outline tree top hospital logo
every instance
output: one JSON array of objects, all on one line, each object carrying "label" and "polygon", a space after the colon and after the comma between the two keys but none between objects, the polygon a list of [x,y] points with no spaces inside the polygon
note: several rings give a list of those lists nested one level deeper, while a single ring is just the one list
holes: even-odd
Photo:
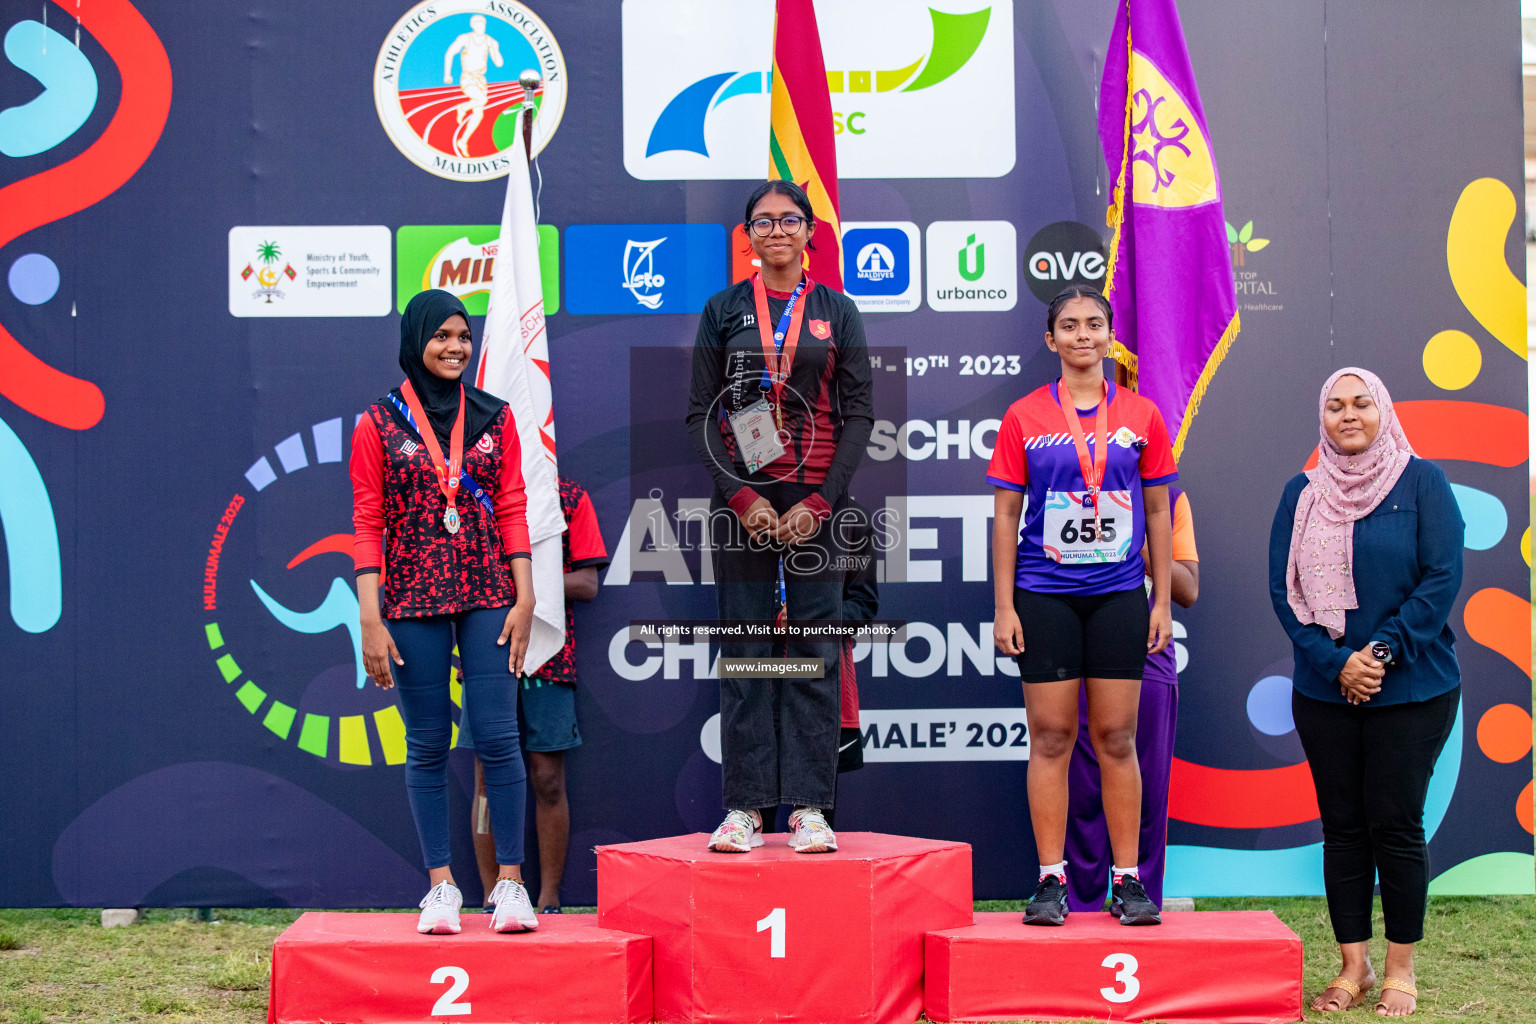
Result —
[{"label": "tree top hospital logo", "polygon": [[374,96],[381,123],[396,148],[416,165],[440,177],[462,181],[484,181],[504,175],[508,165],[502,153],[515,142],[517,115],[525,95],[518,78],[524,69],[535,69],[543,80],[533,99],[538,111],[532,134],[533,153],[540,152],[558,128],[567,98],[568,80],[564,58],[549,28],[527,7],[513,0],[426,0],[407,11],[385,37],[374,70]]},{"label": "tree top hospital logo", "polygon": [[[348,471],[344,458],[344,434],[356,421],[348,416],[325,420],[287,437],[254,461],[213,527],[202,571],[203,634],[211,659],[214,686],[221,679],[233,698],[228,704],[237,716],[241,707],[256,723],[285,744],[339,766],[401,765],[405,759],[405,727],[393,691],[382,691],[367,680],[362,665],[358,599],[354,588]],[[455,680],[449,687],[456,704],[462,700]]]},{"label": "tree top hospital logo", "polygon": [[[840,175],[845,178],[994,177],[1009,173],[1015,160],[1012,4],[982,0],[887,0],[876,7],[860,0],[823,0],[816,5],[831,98]],[[773,4],[723,4],[715,0],[625,0],[623,7],[623,93],[624,163],[631,176],[644,180],[761,178],[766,167],[763,143],[768,131]],[[912,142],[911,124],[924,125],[923,144]]]}]

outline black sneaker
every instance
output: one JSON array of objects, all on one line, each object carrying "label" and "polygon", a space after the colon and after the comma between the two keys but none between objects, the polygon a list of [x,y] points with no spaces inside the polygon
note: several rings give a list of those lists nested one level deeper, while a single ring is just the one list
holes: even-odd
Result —
[{"label": "black sneaker", "polygon": [[1039,925],[1060,926],[1064,924],[1068,914],[1067,895],[1067,886],[1056,874],[1049,874],[1039,881],[1036,892],[1027,906],[1022,922],[1027,925]]},{"label": "black sneaker", "polygon": [[1149,898],[1140,880],[1134,876],[1124,875],[1112,885],[1111,913],[1120,918],[1121,925],[1161,925],[1159,909]]}]

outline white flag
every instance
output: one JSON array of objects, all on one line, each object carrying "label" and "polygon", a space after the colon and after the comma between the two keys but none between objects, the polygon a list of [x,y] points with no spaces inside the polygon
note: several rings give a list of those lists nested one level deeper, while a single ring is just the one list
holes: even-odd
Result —
[{"label": "white flag", "polygon": [[521,111],[513,145],[504,151],[510,163],[494,273],[476,385],[510,403],[520,441],[532,554],[535,614],[524,670],[531,675],[566,644],[562,537],[566,527],[559,500],[548,348],[535,216],[521,122],[530,112]]}]

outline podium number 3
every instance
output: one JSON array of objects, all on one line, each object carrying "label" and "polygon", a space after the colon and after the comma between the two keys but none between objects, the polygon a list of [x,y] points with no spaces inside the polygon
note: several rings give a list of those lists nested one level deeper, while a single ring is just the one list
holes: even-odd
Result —
[{"label": "podium number 3", "polygon": [[774,908],[768,915],[756,923],[756,929],[759,933],[765,930],[770,930],[770,958],[785,958],[785,947],[786,913],[785,908]]},{"label": "podium number 3", "polygon": [[1104,987],[1100,989],[1101,995],[1108,1001],[1114,1003],[1126,1003],[1135,999],[1139,992],[1140,983],[1135,974],[1139,965],[1137,960],[1133,955],[1125,953],[1116,953],[1108,956],[1103,960],[1101,966],[1115,970],[1114,980],[1122,987]]},{"label": "podium number 3", "polygon": [[449,989],[436,1001],[429,1015],[436,1016],[470,1015],[472,1004],[467,1002],[458,1002],[458,997],[464,994],[469,984],[469,977],[467,971],[458,966],[444,966],[436,969],[431,976],[430,983],[436,985],[452,982]]}]

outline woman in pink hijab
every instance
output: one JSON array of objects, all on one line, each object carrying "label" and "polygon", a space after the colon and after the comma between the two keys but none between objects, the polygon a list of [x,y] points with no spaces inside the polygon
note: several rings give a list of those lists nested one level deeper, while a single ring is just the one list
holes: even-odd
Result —
[{"label": "woman in pink hijab", "polygon": [[1364,1001],[1377,979],[1369,957],[1373,885],[1379,873],[1387,948],[1377,1014],[1404,1017],[1416,1009],[1413,945],[1421,938],[1429,873],[1423,814],[1429,778],[1455,720],[1460,694],[1460,674],[1448,618],[1461,582],[1464,525],[1453,492],[1441,468],[1416,456],[1394,413],[1391,397],[1376,374],[1349,366],[1334,373],[1321,388],[1318,466],[1293,478],[1284,490],[1270,538],[1270,590],[1276,613],[1294,645],[1292,714],[1316,787],[1323,833],[1324,879],[1331,921],[1341,949],[1342,969],[1311,1005],[1315,1011],[1345,1010]]}]

